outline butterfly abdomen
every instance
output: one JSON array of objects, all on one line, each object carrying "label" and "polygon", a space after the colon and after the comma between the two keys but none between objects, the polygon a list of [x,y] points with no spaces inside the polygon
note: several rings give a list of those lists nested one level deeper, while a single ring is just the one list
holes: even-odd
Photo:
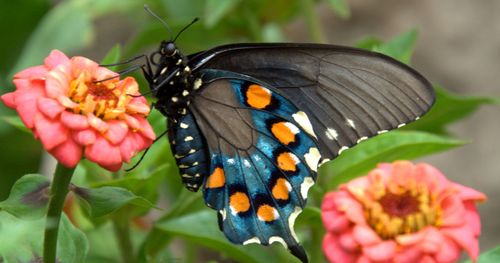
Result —
[{"label": "butterfly abdomen", "polygon": [[196,191],[198,190],[209,171],[209,163],[207,160],[207,148],[203,136],[201,136],[200,131],[192,115],[188,114],[178,120],[171,129],[169,134],[169,138],[174,156],[176,160],[183,183],[189,191]]}]

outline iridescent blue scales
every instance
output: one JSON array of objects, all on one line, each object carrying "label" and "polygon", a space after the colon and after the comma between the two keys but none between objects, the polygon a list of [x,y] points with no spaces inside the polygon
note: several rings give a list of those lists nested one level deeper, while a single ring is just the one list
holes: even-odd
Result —
[{"label": "iridescent blue scales", "polygon": [[[298,243],[293,227],[296,218],[305,205],[309,188],[314,184],[318,163],[321,157],[316,142],[315,136],[306,114],[298,109],[285,98],[265,85],[249,78],[240,77],[212,78],[211,82],[201,87],[188,114],[181,118],[175,129],[175,137],[170,137],[185,186],[194,191],[200,186],[200,178],[204,178],[203,184],[204,196],[207,205],[218,211],[220,227],[231,242],[241,244],[258,243],[266,245],[276,242],[281,243],[301,259],[305,258],[305,253]],[[210,156],[210,164],[202,152],[204,140],[199,135],[201,131],[205,135],[207,152]],[[220,116],[224,121],[219,120],[216,116]]]}]

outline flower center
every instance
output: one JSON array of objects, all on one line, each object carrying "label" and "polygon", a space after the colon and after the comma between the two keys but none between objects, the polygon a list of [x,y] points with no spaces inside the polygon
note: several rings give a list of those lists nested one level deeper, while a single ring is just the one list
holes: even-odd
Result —
[{"label": "flower center", "polygon": [[384,239],[391,239],[399,235],[414,233],[427,226],[437,226],[440,224],[441,210],[436,199],[436,195],[429,192],[427,187],[414,184],[406,188],[392,184],[388,186],[383,186],[379,185],[368,190],[367,193],[373,198],[363,198],[363,202],[365,207],[365,217],[369,225]]},{"label": "flower center", "polygon": [[71,107],[71,110],[75,113],[85,115],[92,112],[95,116],[104,120],[121,119],[126,112],[126,106],[131,99],[117,82],[111,81],[97,82],[83,71],[78,78],[71,81],[68,97],[76,104]]},{"label": "flower center", "polygon": [[403,194],[397,194],[389,193],[385,194],[382,198],[379,199],[379,203],[380,203],[385,213],[391,216],[404,217],[411,214],[419,211],[418,204],[419,206],[419,201],[409,193],[407,192]]}]

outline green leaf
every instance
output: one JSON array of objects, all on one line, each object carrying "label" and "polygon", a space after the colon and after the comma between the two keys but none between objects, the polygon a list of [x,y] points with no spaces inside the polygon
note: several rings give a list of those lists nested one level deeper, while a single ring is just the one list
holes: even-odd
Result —
[{"label": "green leaf", "polygon": [[[0,212],[0,258],[7,262],[35,262],[42,254],[43,235],[45,227],[45,218],[41,218],[36,220],[23,220],[15,217],[5,212]],[[89,245],[86,237],[82,232],[72,225],[64,213],[61,218],[61,222],[59,231],[58,240],[57,257],[60,262],[69,262],[82,263],[87,261],[85,259],[89,249]]]},{"label": "green leaf", "polygon": [[[477,263],[496,263],[500,262],[500,246],[485,252],[480,255],[477,261]],[[468,260],[463,263],[469,263],[473,262],[470,260]]]},{"label": "green leaf", "polygon": [[[121,58],[121,48],[120,44],[116,44],[105,56],[101,61],[101,64],[104,65],[109,65],[118,63]],[[109,70],[115,71],[117,70],[117,66],[112,66],[114,67],[108,67]]]},{"label": "green leaf", "polygon": [[370,50],[372,50],[378,46],[382,45],[383,43],[384,42],[380,39],[376,37],[366,37],[356,43],[355,46],[359,48]]},{"label": "green leaf", "polygon": [[9,197],[0,203],[0,209],[5,211],[17,217],[27,219],[37,219],[43,217],[45,214],[48,201],[48,197],[49,181],[47,177],[37,174],[27,174],[16,181],[11,190]]},{"label": "green leaf", "polygon": [[379,39],[372,37],[366,38],[359,42],[358,41],[357,47],[364,48],[390,56],[404,63],[409,64],[418,35],[418,31],[414,29],[397,36],[383,44]]},{"label": "green leaf", "polygon": [[34,65],[41,64],[44,58],[49,54],[52,49],[58,49],[68,53],[72,52],[89,44],[93,35],[93,31],[90,14],[87,9],[82,8],[80,1],[65,1],[57,5],[46,14],[28,40],[18,61],[11,71],[9,75],[10,76],[24,68]]},{"label": "green leaf", "polygon": [[350,10],[348,4],[346,0],[328,0],[328,3],[332,10],[336,13],[342,18],[347,19],[345,18],[349,18],[350,14]]},{"label": "green leaf", "polygon": [[21,131],[32,134],[31,133],[31,130],[26,127],[25,125],[18,116],[2,116],[0,119],[1,120],[14,127]]},{"label": "green leaf", "polygon": [[489,97],[467,96],[461,96],[455,95],[438,86],[435,87],[436,97],[436,102],[429,112],[419,120],[404,127],[405,130],[419,130],[439,134],[446,134],[448,133],[446,129],[448,125],[464,118],[475,112],[480,106],[498,103],[497,99]]},{"label": "green leaf", "polygon": [[229,12],[241,1],[239,0],[206,0],[205,11],[205,23],[208,27],[212,27],[214,26]]},{"label": "green leaf", "polygon": [[229,242],[218,228],[216,211],[205,211],[195,213],[180,217],[173,218],[173,219],[158,223],[156,227],[169,235],[177,236],[218,251],[239,262],[246,263],[269,262],[269,252],[264,248],[252,245],[242,246],[234,245]]},{"label": "green leaf", "polygon": [[421,157],[452,148],[463,145],[463,141],[427,133],[414,131],[393,131],[388,133],[377,136],[361,143],[355,147],[344,152],[337,158],[333,161],[322,167],[320,178],[330,179],[327,184],[329,189],[334,189],[338,184],[346,182],[364,174],[374,167],[378,162],[390,162],[395,160],[410,159]]},{"label": "green leaf", "polygon": [[146,199],[136,195],[126,189],[119,187],[112,187],[108,186],[94,189],[90,189],[78,187],[75,186],[72,190],[74,193],[84,201],[84,206],[90,213],[94,217],[100,217],[111,213],[129,204],[150,208],[155,207]]}]

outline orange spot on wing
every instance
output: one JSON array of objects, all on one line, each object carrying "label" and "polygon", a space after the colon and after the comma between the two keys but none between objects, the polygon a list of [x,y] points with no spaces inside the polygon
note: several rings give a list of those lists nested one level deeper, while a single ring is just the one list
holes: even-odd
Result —
[{"label": "orange spot on wing", "polygon": [[258,208],[257,215],[259,219],[266,222],[270,222],[276,220],[277,218],[277,214],[275,208],[272,207],[272,206],[265,204],[263,205],[262,205]]},{"label": "orange spot on wing", "polygon": [[248,197],[245,193],[241,192],[237,192],[230,196],[230,205],[232,209],[235,213],[245,212],[249,210],[250,206],[250,202]]},{"label": "orange spot on wing", "polygon": [[223,187],[225,184],[225,176],[224,171],[222,168],[218,167],[216,167],[211,175],[208,177],[206,187],[209,188],[216,188]]},{"label": "orange spot on wing", "polygon": [[279,122],[272,125],[271,130],[272,134],[282,143],[286,145],[295,141],[295,135],[292,131],[286,124],[286,122]]},{"label": "orange spot on wing", "polygon": [[289,192],[288,183],[285,178],[279,178],[276,182],[272,189],[272,194],[274,198],[282,200],[288,200],[289,196]]},{"label": "orange spot on wing", "polygon": [[288,152],[284,152],[280,154],[279,154],[277,158],[277,163],[279,168],[285,171],[288,171],[295,172],[297,168],[296,165],[296,161],[294,158],[293,154]]},{"label": "orange spot on wing", "polygon": [[246,95],[247,102],[250,106],[258,109],[262,109],[269,105],[271,102],[271,96],[272,98],[271,92],[267,89],[255,84],[251,84],[248,88]]}]

